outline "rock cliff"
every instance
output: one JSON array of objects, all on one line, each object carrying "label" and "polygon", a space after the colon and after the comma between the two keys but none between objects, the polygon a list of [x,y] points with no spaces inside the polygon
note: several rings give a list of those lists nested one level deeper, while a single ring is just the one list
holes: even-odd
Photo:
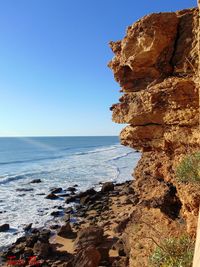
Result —
[{"label": "rock cliff", "polygon": [[[109,64],[116,80],[120,85],[123,94],[118,103],[111,107],[114,122],[128,124],[121,132],[120,136],[122,145],[129,146],[142,152],[142,156],[134,172],[135,179],[132,185],[140,201],[136,206],[129,223],[124,233],[124,237],[130,258],[129,266],[148,266],[148,257],[156,242],[151,242],[171,235],[175,236],[187,232],[191,235],[195,235],[200,198],[199,186],[178,182],[175,176],[175,171],[182,158],[187,154],[200,149],[199,116],[199,89],[196,82],[199,61],[198,52],[198,10],[194,8],[172,13],[165,13],[153,14],[146,16],[128,28],[124,40],[110,43],[111,48],[115,55]],[[137,240],[141,241],[139,246]]]}]

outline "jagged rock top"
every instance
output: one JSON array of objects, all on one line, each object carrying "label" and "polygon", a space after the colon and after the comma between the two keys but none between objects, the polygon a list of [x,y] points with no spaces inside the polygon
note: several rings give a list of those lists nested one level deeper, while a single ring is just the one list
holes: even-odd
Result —
[{"label": "jagged rock top", "polygon": [[[193,30],[194,26],[197,22],[197,9],[191,9],[175,13],[165,13],[153,14],[146,16],[128,28],[126,36],[122,41],[110,42],[111,48],[115,54],[115,56],[109,65],[113,72],[116,80],[120,85],[123,91],[128,92],[132,92],[142,90],[153,83],[157,83],[173,73],[180,74],[189,73],[188,69],[193,72],[193,64],[195,64],[195,59],[191,59],[191,46],[195,47],[194,38],[195,33]],[[194,51],[192,57],[195,57]]]}]

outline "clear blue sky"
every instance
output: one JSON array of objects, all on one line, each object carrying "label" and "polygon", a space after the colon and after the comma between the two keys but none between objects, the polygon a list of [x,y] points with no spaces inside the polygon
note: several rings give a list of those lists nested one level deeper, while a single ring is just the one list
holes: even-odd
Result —
[{"label": "clear blue sky", "polygon": [[108,45],[108,41],[120,39],[124,36],[126,27],[141,17],[152,12],[171,11],[196,6],[196,0],[123,0],[0,0],[0,136],[24,136],[47,135],[118,135],[122,126],[112,123],[109,108],[112,104],[117,102],[119,97],[119,86],[114,81],[112,73],[107,67],[107,63],[113,56]]}]

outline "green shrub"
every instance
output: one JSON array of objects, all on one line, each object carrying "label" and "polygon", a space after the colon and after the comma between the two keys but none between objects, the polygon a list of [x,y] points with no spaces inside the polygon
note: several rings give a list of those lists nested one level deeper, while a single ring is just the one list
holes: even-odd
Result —
[{"label": "green shrub", "polygon": [[194,242],[190,237],[186,236],[183,236],[179,238],[170,238],[166,239],[158,246],[156,248],[149,260],[152,267],[191,267],[192,265],[194,249]]},{"label": "green shrub", "polygon": [[176,173],[177,178],[179,181],[186,182],[200,182],[200,152],[196,152],[185,157],[177,168]]}]

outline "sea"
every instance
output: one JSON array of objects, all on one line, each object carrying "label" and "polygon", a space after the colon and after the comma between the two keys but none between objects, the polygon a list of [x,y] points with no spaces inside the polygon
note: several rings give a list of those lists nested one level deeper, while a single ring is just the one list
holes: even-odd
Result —
[{"label": "sea", "polygon": [[[33,227],[49,227],[52,222],[51,212],[56,210],[60,205],[64,208],[70,204],[64,204],[64,199],[60,198],[56,200],[49,200],[45,198],[52,188],[61,187],[65,190],[70,186],[78,185],[77,190],[82,191],[92,187],[99,191],[103,182],[112,181],[118,183],[133,179],[132,174],[135,166],[140,158],[140,153],[137,152],[130,148],[120,145],[118,137],[114,136],[96,137],[52,137],[0,138],[0,225],[7,223],[11,226],[9,232],[0,232],[0,250],[14,242],[16,239],[24,234],[24,228],[28,223],[33,223]],[[41,183],[30,183],[35,179],[41,179]],[[61,218],[57,218],[58,223]]]}]

